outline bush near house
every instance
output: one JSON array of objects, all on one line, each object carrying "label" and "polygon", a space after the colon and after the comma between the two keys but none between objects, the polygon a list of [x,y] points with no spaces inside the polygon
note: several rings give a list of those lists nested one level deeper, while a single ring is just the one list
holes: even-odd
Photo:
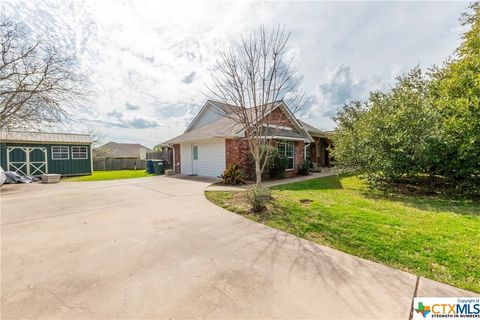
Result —
[{"label": "bush near house", "polygon": [[237,164],[231,164],[223,173],[221,176],[223,184],[235,185],[245,183],[245,179],[242,168]]},{"label": "bush near house", "polygon": [[254,187],[246,191],[246,197],[250,205],[251,213],[260,213],[264,211],[267,207],[267,205],[271,202],[272,198],[271,192],[269,188],[263,187],[254,186]]},{"label": "bush near house", "polygon": [[[288,165],[288,159],[279,155],[278,150],[276,146],[270,145],[263,145],[261,149],[270,149],[264,154],[268,154],[268,159],[265,164],[265,168],[262,175],[262,180],[281,179],[285,178],[285,171]],[[246,174],[250,180],[254,180],[255,177],[255,173],[253,157],[249,154],[249,159],[246,168]],[[263,157],[260,163],[264,162]]]},{"label": "bush near house", "polygon": [[307,160],[304,160],[302,163],[302,165],[299,172],[302,175],[308,175],[310,174],[310,170],[311,162]]}]

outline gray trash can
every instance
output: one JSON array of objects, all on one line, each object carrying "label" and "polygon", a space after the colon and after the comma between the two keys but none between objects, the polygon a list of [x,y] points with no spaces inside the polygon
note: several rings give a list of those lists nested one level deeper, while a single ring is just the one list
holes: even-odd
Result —
[{"label": "gray trash can", "polygon": [[160,160],[161,161],[155,161],[154,164],[154,172],[157,176],[158,175],[164,174],[165,171],[164,166],[164,161]]}]

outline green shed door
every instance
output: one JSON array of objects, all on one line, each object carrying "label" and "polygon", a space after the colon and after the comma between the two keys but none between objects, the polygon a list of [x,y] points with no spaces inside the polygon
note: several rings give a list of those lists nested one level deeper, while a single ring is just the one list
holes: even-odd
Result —
[{"label": "green shed door", "polygon": [[16,172],[21,174],[28,175],[39,175],[47,173],[47,147],[30,147],[16,146],[12,146],[7,148],[7,170]]},{"label": "green shed door", "polygon": [[40,175],[46,173],[47,173],[47,148],[45,147],[30,147],[28,148],[29,154],[29,175]]},{"label": "green shed door", "polygon": [[22,174],[26,175],[27,173],[27,149],[29,148],[23,147],[8,147],[7,150],[7,171],[11,171]]}]

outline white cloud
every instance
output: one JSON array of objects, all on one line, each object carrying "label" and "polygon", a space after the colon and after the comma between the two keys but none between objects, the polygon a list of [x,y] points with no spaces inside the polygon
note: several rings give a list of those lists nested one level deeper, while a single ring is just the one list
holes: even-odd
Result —
[{"label": "white cloud", "polygon": [[0,11],[25,23],[40,37],[52,39],[57,43],[74,51],[83,70],[90,75],[93,94],[83,108],[88,111],[78,116],[79,120],[85,118],[85,126],[92,118],[111,140],[143,143],[152,145],[181,133],[203,103],[204,84],[208,83],[219,51],[230,41],[255,30],[263,23],[267,28],[282,24],[292,31],[291,45],[306,92],[313,97],[308,110],[304,114],[312,124],[329,129],[334,126],[328,116],[346,99],[360,99],[371,89],[388,87],[394,77],[421,63],[422,67],[439,63],[452,53],[459,41],[460,27],[457,19],[467,3],[390,3],[372,2],[336,3],[314,2],[197,2],[121,1],[5,0],[0,3]]},{"label": "white cloud", "polygon": [[321,116],[332,117],[340,106],[353,100],[362,100],[366,98],[368,92],[367,81],[365,80],[358,80],[354,78],[350,67],[344,64],[340,64],[333,69],[328,71],[326,79],[318,85],[318,90],[312,94],[307,104],[307,108],[306,112],[307,117],[312,116],[316,117]]}]

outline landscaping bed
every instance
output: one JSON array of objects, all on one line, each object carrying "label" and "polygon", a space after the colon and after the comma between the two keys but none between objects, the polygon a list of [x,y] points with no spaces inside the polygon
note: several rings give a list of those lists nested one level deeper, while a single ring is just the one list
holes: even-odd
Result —
[{"label": "landscaping bed", "polygon": [[468,200],[455,200],[433,196],[423,196],[388,194],[370,190],[357,177],[350,175],[326,177],[272,187],[273,201],[269,204],[267,210],[260,214],[252,214],[244,192],[214,191],[206,191],[206,196],[210,201],[229,210],[243,215],[248,218],[312,241],[338,249],[342,251],[448,284],[480,293],[480,203]]}]

